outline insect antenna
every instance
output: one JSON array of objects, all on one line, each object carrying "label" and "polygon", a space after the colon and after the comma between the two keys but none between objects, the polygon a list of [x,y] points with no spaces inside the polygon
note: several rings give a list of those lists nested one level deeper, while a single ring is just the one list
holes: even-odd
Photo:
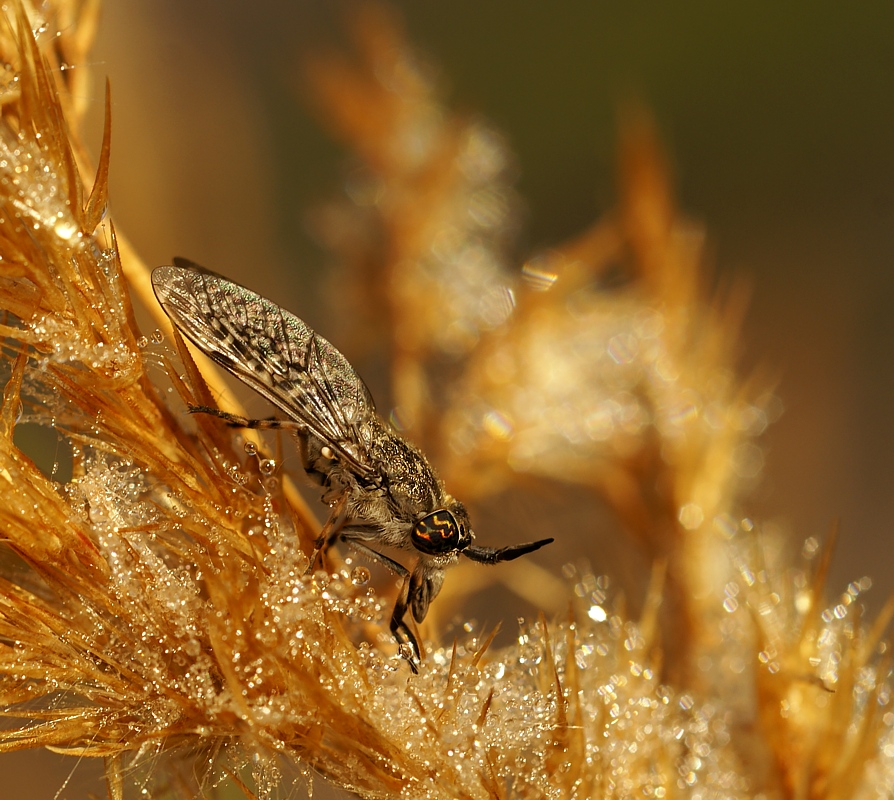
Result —
[{"label": "insect antenna", "polygon": [[487,564],[494,564],[515,559],[521,556],[537,550],[546,545],[553,542],[553,537],[537,541],[504,547],[500,549],[471,545],[463,550],[462,554],[475,562]]}]

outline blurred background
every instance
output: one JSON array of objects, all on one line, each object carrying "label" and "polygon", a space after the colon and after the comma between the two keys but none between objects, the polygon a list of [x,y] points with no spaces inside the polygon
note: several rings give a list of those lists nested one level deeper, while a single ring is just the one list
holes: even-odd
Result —
[{"label": "blurred background", "polygon": [[[877,1],[847,6],[825,0],[800,11],[771,1],[732,5],[684,0],[673,4],[496,2],[396,3],[410,38],[438,70],[452,107],[482,115],[505,134],[518,162],[518,188],[526,207],[517,260],[573,237],[613,205],[616,198],[616,125],[619,105],[635,97],[651,109],[673,165],[680,205],[706,226],[716,280],[745,280],[753,296],[741,343],[743,375],[760,365],[777,377],[784,413],[765,436],[766,474],[748,509],[753,518],[785,527],[795,541],[824,536],[837,518],[842,532],[829,583],[834,594],[864,574],[875,581],[866,601],[876,610],[894,588],[894,416],[894,51],[890,39],[894,6]],[[104,5],[92,63],[95,109],[89,143],[98,151],[104,80],[111,80],[113,125],[111,191],[113,217],[150,266],[180,254],[234,278],[296,312],[327,336],[327,313],[322,290],[329,260],[308,232],[307,220],[314,208],[343,189],[342,154],[306,108],[300,61],[309,48],[342,39],[338,3],[258,0],[250,6],[230,0],[131,0]],[[62,779],[32,766],[36,753],[17,757],[28,788],[8,796],[54,797]],[[74,782],[59,797],[84,797]],[[595,573],[611,570],[590,555]]]}]

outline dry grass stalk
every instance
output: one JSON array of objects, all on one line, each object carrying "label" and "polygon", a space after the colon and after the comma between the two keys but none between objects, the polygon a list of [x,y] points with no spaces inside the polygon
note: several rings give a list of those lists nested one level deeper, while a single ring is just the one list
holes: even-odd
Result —
[{"label": "dry grass stalk", "polygon": [[[173,355],[135,330],[114,231],[102,223],[110,149],[107,135],[92,190],[85,190],[75,109],[63,108],[58,91],[60,48],[33,34],[22,10],[9,19],[0,46],[13,68],[0,122],[0,287],[8,378],[0,411],[0,704],[8,724],[0,730],[0,751],[39,746],[106,760],[110,797],[123,797],[134,784],[151,795],[203,796],[230,774],[248,797],[274,795],[284,765],[317,772],[364,797],[498,798],[699,797],[867,797],[894,787],[892,736],[887,663],[878,659],[881,623],[867,632],[855,616],[862,584],[854,584],[839,604],[822,611],[823,566],[814,581],[769,554],[737,507],[750,474],[743,461],[767,414],[731,372],[732,330],[699,288],[700,236],[676,213],[654,139],[640,122],[627,130],[620,210],[574,242],[526,265],[519,280],[505,267],[503,238],[514,225],[502,144],[481,124],[452,119],[411,61],[397,28],[379,11],[367,7],[354,19],[365,62],[353,69],[330,55],[312,71],[322,103],[367,162],[366,190],[353,196],[384,223],[384,254],[353,248],[354,264],[382,263],[398,290],[390,296],[398,399],[408,423],[444,458],[451,481],[481,497],[523,474],[543,474],[584,484],[608,496],[631,535],[667,566],[665,616],[656,623],[661,583],[657,580],[641,627],[614,609],[604,578],[566,572],[571,611],[559,623],[529,623],[511,647],[495,650],[487,633],[464,634],[450,649],[434,648],[419,675],[411,675],[380,628],[382,605],[360,570],[307,575],[305,550],[317,531],[307,514],[289,502],[270,460],[209,418],[184,419],[183,403],[208,403],[210,392],[181,342]],[[53,426],[75,451],[74,475],[64,485],[42,474],[12,439],[20,421]],[[447,285],[455,327],[418,325],[432,291]],[[59,4],[73,43],[89,40],[90,7]],[[426,401],[440,370],[455,376],[457,388],[435,415]],[[672,664],[676,687],[662,681],[662,628],[682,642]],[[166,374],[177,397],[169,407],[153,380]],[[518,397],[537,395],[537,418],[526,417]],[[609,293],[605,277],[620,265],[624,286]]]}]

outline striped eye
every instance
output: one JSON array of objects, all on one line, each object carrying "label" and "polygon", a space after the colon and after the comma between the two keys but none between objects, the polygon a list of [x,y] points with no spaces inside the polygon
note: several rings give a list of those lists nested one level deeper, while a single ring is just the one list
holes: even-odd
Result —
[{"label": "striped eye", "polygon": [[439,509],[429,514],[418,521],[411,533],[411,538],[415,547],[422,552],[431,555],[442,555],[458,549],[462,535],[461,529],[452,513],[445,509]]}]

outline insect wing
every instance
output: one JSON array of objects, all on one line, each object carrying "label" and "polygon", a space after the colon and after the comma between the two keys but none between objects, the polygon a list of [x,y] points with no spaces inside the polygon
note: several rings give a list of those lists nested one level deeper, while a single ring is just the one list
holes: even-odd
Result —
[{"label": "insect wing", "polygon": [[366,386],[343,355],[298,318],[257,294],[191,262],[177,258],[172,266],[157,267],[152,274],[153,289],[162,307],[181,332],[201,350],[335,450],[357,468],[365,472],[370,469],[362,429],[369,417],[375,414],[374,402]]}]

